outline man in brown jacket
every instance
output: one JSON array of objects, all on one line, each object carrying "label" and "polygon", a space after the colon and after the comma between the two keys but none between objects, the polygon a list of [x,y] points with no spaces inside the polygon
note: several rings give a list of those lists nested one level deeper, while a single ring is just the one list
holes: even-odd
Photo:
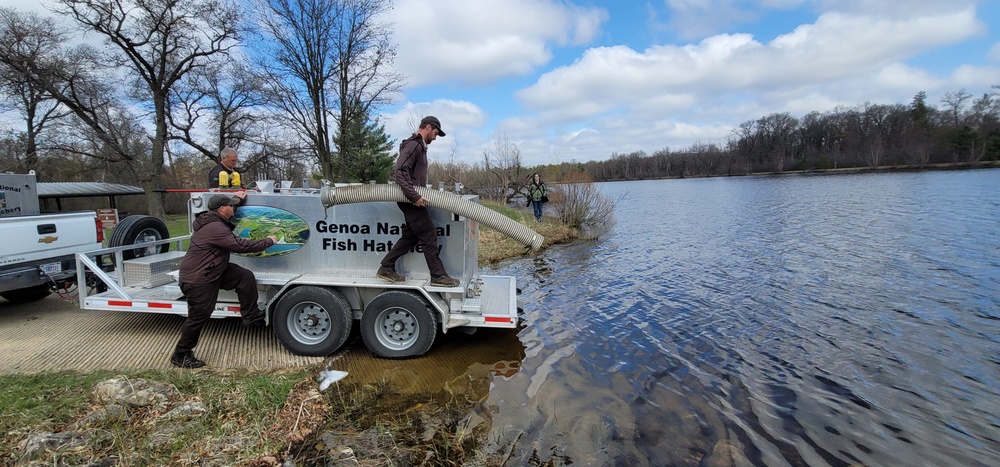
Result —
[{"label": "man in brown jacket", "polygon": [[430,201],[418,193],[414,187],[419,186],[426,186],[428,169],[427,146],[439,136],[445,136],[439,120],[433,116],[427,116],[421,120],[418,131],[402,142],[393,175],[394,180],[401,188],[403,193],[410,203],[396,203],[404,216],[406,222],[402,229],[402,236],[382,260],[376,274],[380,278],[393,282],[402,282],[406,279],[395,271],[395,265],[398,259],[419,243],[422,249],[431,277],[431,286],[456,287],[460,284],[459,280],[449,277],[439,256],[436,229],[426,208]]},{"label": "man in brown jacket", "polygon": [[233,234],[234,225],[231,221],[237,206],[246,198],[246,193],[241,191],[234,196],[218,194],[211,197],[208,203],[208,211],[200,213],[193,223],[194,232],[190,240],[190,246],[181,263],[179,273],[180,288],[188,303],[188,316],[182,325],[180,338],[171,357],[171,364],[183,368],[202,368],[206,363],[194,356],[193,349],[198,343],[202,329],[210,318],[215,308],[220,288],[228,290],[235,289],[239,299],[242,318],[244,326],[264,323],[265,314],[257,305],[258,294],[255,277],[251,271],[229,262],[231,252],[244,253],[262,251],[276,243],[277,237],[270,236],[263,240],[253,240],[241,238]]}]

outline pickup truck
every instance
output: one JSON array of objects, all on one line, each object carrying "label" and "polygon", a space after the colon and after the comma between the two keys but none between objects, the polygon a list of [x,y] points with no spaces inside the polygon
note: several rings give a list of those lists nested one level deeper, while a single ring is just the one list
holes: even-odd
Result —
[{"label": "pickup truck", "polygon": [[28,174],[0,173],[0,253],[0,297],[12,302],[27,302],[41,299],[50,294],[53,289],[65,288],[76,280],[76,267],[75,254],[100,249],[104,240],[102,226],[94,211],[75,212],[41,213],[38,200],[36,175],[32,172]]}]

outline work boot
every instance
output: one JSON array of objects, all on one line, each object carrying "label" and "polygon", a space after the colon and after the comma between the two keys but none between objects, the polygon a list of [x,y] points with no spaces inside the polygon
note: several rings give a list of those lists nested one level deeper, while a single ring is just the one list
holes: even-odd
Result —
[{"label": "work boot", "polygon": [[432,286],[449,287],[456,287],[460,284],[459,280],[452,278],[447,275],[443,275],[441,276],[432,276],[431,280],[430,282]]},{"label": "work boot", "polygon": [[172,355],[171,362],[173,365],[181,368],[190,369],[200,368],[206,366],[205,362],[198,359],[194,356],[193,351],[188,351],[184,353]]},{"label": "work boot", "polygon": [[384,266],[381,266],[378,270],[376,274],[379,278],[392,282],[403,282],[406,280],[405,277],[399,274],[392,268]]},{"label": "work boot", "polygon": [[262,326],[266,324],[266,313],[258,308],[256,312],[247,314],[242,316],[242,324],[244,327],[255,326]]}]

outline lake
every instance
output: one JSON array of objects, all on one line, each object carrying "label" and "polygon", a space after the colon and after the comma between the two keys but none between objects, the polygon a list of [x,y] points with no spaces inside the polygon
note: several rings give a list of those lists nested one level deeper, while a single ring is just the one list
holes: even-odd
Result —
[{"label": "lake", "polygon": [[598,189],[618,202],[616,228],[599,241],[553,247],[534,258],[514,260],[485,272],[518,276],[524,324],[515,341],[521,358],[517,372],[494,374],[482,406],[496,447],[511,452],[507,465],[1000,465],[1000,169],[909,173],[717,178],[602,183]]}]

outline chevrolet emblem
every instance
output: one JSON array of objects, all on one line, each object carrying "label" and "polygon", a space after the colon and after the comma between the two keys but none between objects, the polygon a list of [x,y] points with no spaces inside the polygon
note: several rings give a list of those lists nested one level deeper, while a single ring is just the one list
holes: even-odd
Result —
[{"label": "chevrolet emblem", "polygon": [[38,239],[38,243],[41,243],[50,244],[58,239],[58,237],[50,236],[45,236],[47,237],[42,237]]}]

